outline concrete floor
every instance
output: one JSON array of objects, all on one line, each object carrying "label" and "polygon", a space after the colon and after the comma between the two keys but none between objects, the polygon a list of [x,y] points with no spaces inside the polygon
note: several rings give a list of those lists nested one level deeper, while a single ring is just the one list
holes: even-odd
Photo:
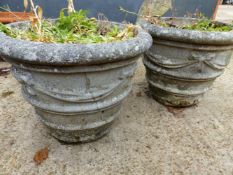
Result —
[{"label": "concrete floor", "polygon": [[[0,77],[0,175],[89,175],[141,174],[146,174],[150,175],[159,174],[224,174],[229,175],[233,173],[233,81],[233,60],[224,74],[224,75],[217,80],[213,87],[205,96],[199,105],[194,107],[181,110],[174,110],[161,105],[148,96],[147,84],[144,77],[145,72],[142,63],[137,71],[134,80],[134,86],[131,94],[124,103],[123,110],[120,117],[116,121],[109,135],[95,142],[79,145],[65,145],[59,142],[49,135],[42,124],[37,120],[32,107],[24,101],[20,93],[20,87],[16,80],[10,75]],[[34,154],[39,150],[47,146],[49,147],[49,157],[40,165],[36,165],[33,160]],[[10,66],[6,63],[0,63],[0,67]]]}]

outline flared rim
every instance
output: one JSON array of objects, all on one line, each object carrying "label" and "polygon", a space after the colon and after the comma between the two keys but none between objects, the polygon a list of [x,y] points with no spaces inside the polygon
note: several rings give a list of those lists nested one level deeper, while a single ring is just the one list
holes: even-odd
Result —
[{"label": "flared rim", "polygon": [[[78,64],[83,65],[94,64],[112,62],[129,58],[135,57],[141,54],[150,48],[152,44],[152,39],[150,35],[144,30],[141,27],[137,27],[137,35],[133,38],[126,40],[122,41],[118,41],[106,43],[90,44],[73,44],[51,43],[46,43],[29,41],[25,40],[15,39],[8,36],[1,32],[0,33],[0,55],[5,58],[14,61],[25,62],[29,62],[35,64],[46,64],[63,65]],[[21,25],[26,22],[16,22],[18,23],[13,23],[13,25]],[[122,26],[124,25],[117,23],[113,23]]]},{"label": "flared rim", "polygon": [[[176,41],[180,42],[184,42],[196,44],[220,45],[232,45],[233,43],[233,31],[225,32],[215,32],[201,31],[191,30],[181,29],[169,27],[164,27],[152,24],[144,20],[140,20],[139,23],[141,26],[151,34],[153,38],[163,39]],[[177,20],[196,20],[198,19],[190,18],[183,18],[179,17],[181,18],[174,18]],[[165,20],[168,19],[175,19],[173,18],[164,18]]]}]

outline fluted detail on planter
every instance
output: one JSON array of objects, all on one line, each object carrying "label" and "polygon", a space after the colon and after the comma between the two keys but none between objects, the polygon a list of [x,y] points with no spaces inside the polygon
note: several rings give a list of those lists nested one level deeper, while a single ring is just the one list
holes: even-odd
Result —
[{"label": "fluted detail on planter", "polygon": [[[149,31],[154,38],[153,46],[145,53],[144,62],[143,60],[147,73],[146,75],[152,95],[158,101],[166,105],[180,107],[190,106],[196,104],[204,93],[209,90],[215,79],[221,75],[228,64],[229,64],[232,53],[233,43],[232,44],[233,38],[230,31],[228,39],[226,32],[213,33],[184,30],[172,28],[165,28],[157,26],[144,22],[142,22],[142,26]],[[220,37],[215,35],[222,35],[223,37],[218,40],[216,39]],[[200,37],[201,34],[206,40]],[[216,41],[211,44],[211,40]],[[178,19],[176,20],[182,20],[182,18]],[[226,45],[222,44],[226,42]]]},{"label": "fluted detail on planter", "polygon": [[56,69],[56,67],[50,68],[44,68],[44,72],[38,72],[38,67],[34,68],[30,66],[24,66],[23,68],[17,65],[13,66],[12,71],[17,80],[22,84],[22,89],[23,95],[28,102],[34,106],[39,118],[52,132],[54,136],[64,141],[71,142],[83,142],[93,140],[106,134],[110,126],[119,113],[122,100],[128,95],[131,90],[131,79],[136,68],[136,61],[139,57],[136,57],[127,61],[112,63],[110,68],[108,64],[99,66],[95,66],[81,67],[77,66],[66,68],[62,68]]},{"label": "fluted detail on planter", "polygon": [[229,62],[232,52],[231,50],[221,50],[224,48],[220,46],[218,52],[217,50],[213,53],[211,50],[211,46],[206,46],[206,50],[200,50],[196,47],[191,45],[187,48],[179,47],[179,43],[169,41],[169,44],[163,41],[157,40],[149,51],[145,54],[144,63],[146,67],[147,71],[147,78],[152,92],[155,99],[167,105],[178,106],[189,106],[198,103],[199,97],[207,91],[210,87],[216,78],[222,74],[225,68]]}]

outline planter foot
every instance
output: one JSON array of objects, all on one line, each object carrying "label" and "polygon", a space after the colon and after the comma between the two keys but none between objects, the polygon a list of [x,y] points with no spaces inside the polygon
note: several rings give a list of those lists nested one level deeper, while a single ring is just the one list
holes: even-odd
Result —
[{"label": "planter foot", "polygon": [[171,93],[161,89],[154,87],[150,85],[149,84],[149,88],[153,98],[160,103],[166,106],[179,107],[190,107],[199,103],[200,97],[203,95],[193,96],[187,96],[176,94]]},{"label": "planter foot", "polygon": [[121,107],[121,104],[120,104],[99,111],[95,111],[87,113],[66,113],[54,112],[36,108],[36,113],[40,121],[47,127],[50,134],[57,139],[63,142],[68,143],[84,143],[96,140],[102,137],[107,134],[110,130],[111,126],[114,121],[119,115]]},{"label": "planter foot", "polygon": [[51,135],[55,138],[64,143],[68,143],[66,144],[73,143],[85,143],[89,142],[94,141],[101,138],[107,134],[109,133],[110,129],[110,125],[106,125],[108,126],[103,126],[99,128],[91,130],[81,131],[71,131],[57,130],[52,128],[48,128]]}]

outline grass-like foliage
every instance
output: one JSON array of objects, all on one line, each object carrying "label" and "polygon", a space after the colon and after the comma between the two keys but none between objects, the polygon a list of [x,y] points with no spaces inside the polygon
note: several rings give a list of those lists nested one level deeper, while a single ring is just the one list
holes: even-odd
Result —
[{"label": "grass-like foliage", "polygon": [[14,38],[17,36],[15,35],[16,33],[8,27],[1,23],[0,24],[0,31],[1,31],[7,35],[12,37]]},{"label": "grass-like foliage", "polygon": [[182,27],[183,29],[194,30],[202,31],[217,32],[228,32],[233,30],[233,26],[228,25],[215,22],[208,19],[202,19],[197,22],[193,24],[187,25]]},{"label": "grass-like foliage", "polygon": [[195,22],[190,24],[184,25],[180,25],[174,24],[176,23],[171,20],[169,20],[167,21],[160,18],[149,17],[145,18],[147,21],[153,24],[164,27],[170,27],[182,29],[191,30],[201,31],[210,32],[226,32],[233,31],[233,25],[229,25],[227,24],[221,23],[205,18],[200,18]]},{"label": "grass-like foliage", "polygon": [[82,44],[91,43],[97,43],[117,41],[128,39],[135,36],[135,27],[131,25],[126,26],[122,31],[117,25],[112,25],[107,21],[100,20],[100,22],[94,18],[87,18],[87,12],[83,10],[76,11],[70,12],[66,16],[64,10],[61,10],[60,15],[57,21],[51,21],[43,19],[41,20],[41,24],[38,31],[38,21],[31,20],[31,24],[26,30],[21,29],[11,28],[0,23],[0,31],[4,32],[5,34],[14,38],[26,40],[43,42],[54,43],[84,43]]},{"label": "grass-like foliage", "polygon": [[195,19],[196,17],[197,21],[193,23],[185,25],[179,25],[175,23],[175,21],[169,20],[167,21],[160,17],[162,16],[155,16],[150,14],[150,11],[148,15],[139,15],[133,12],[131,12],[121,7],[120,10],[121,11],[127,14],[135,15],[155,25],[165,27],[170,27],[182,29],[193,30],[211,32],[226,32],[233,31],[233,21],[232,24],[226,24],[217,22],[210,19],[206,17],[201,13],[196,13]]}]

